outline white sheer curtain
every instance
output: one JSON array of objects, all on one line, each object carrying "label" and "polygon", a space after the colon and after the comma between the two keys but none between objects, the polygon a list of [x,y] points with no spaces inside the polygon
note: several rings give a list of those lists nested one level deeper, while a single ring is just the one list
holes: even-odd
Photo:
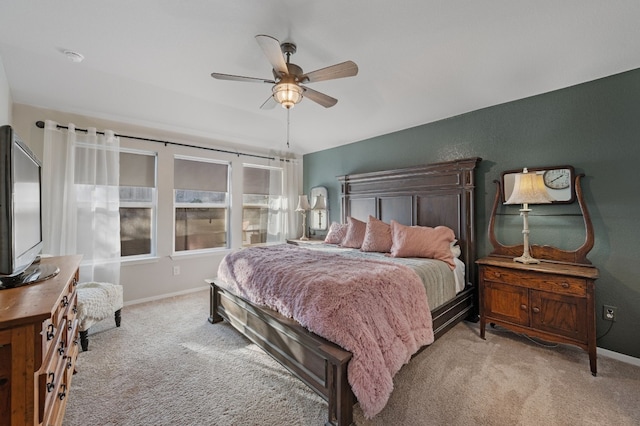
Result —
[{"label": "white sheer curtain", "polygon": [[286,159],[277,157],[269,165],[274,168],[270,171],[269,179],[268,198],[267,235],[266,242],[269,243],[284,242],[286,239],[293,238],[298,234],[298,223],[295,218],[295,210],[299,192],[301,187],[302,181],[301,164],[295,159]]},{"label": "white sheer curtain", "polygon": [[105,131],[103,136],[98,134],[95,128],[90,128],[86,134],[78,134],[71,123],[66,133],[58,130],[55,122],[47,122],[45,128],[45,138],[43,172],[45,187],[43,191],[43,202],[44,210],[43,227],[45,250],[52,255],[83,254],[83,261],[80,268],[80,280],[119,283],[120,279],[120,234],[119,211],[119,140],[112,131]]},{"label": "white sheer curtain", "polygon": [[297,205],[298,197],[301,192],[302,184],[302,162],[295,159],[277,159],[283,169],[284,192],[281,201],[281,227],[285,239],[292,239],[297,238],[300,234],[300,216],[294,211]]},{"label": "white sheer curtain", "polygon": [[284,201],[286,197],[283,191],[285,191],[283,183],[284,177],[284,170],[279,168],[272,168],[269,173],[267,228],[266,243],[272,243],[283,242],[286,238],[286,234],[284,226],[284,222],[286,215],[286,204]]},{"label": "white sheer curtain", "polygon": [[43,186],[42,190],[43,214],[42,220],[43,232],[43,253],[53,255],[63,255],[76,254],[76,244],[77,236],[76,227],[77,217],[75,187],[74,183],[76,134],[74,125],[69,123],[67,132],[58,129],[55,122],[47,120],[45,124],[44,137],[43,168]]}]

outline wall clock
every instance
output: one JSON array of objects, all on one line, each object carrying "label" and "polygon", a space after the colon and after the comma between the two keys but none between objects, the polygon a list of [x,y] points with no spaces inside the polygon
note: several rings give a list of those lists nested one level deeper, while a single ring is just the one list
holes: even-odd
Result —
[{"label": "wall clock", "polygon": [[569,187],[571,183],[571,171],[567,168],[561,168],[557,169],[546,170],[543,174],[543,179],[546,186],[551,189],[564,189]]}]

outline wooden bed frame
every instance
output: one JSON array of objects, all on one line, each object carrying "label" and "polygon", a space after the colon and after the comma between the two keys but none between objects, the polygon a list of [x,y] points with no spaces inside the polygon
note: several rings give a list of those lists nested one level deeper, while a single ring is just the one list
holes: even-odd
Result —
[{"label": "wooden bed frame", "polygon": [[[454,230],[462,253],[460,258],[466,265],[466,287],[455,298],[432,311],[434,335],[436,339],[464,318],[477,320],[477,310],[475,228],[475,169],[481,158],[470,158],[402,169],[342,176],[337,179],[341,184],[342,222],[349,216],[366,221],[370,214],[388,223],[392,219],[406,225],[434,226],[445,225]],[[225,320],[254,343],[259,346],[328,402],[328,425],[348,425],[352,423],[355,399],[347,379],[347,366],[352,354],[331,342],[308,331],[294,320],[287,318],[272,310],[255,305],[221,288],[212,279],[210,293],[210,323],[216,323]]]}]

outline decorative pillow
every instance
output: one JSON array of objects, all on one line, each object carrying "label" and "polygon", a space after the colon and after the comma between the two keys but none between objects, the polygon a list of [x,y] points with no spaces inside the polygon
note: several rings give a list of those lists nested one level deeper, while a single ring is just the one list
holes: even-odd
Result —
[{"label": "decorative pillow", "polygon": [[331,225],[329,230],[324,241],[325,243],[334,244],[340,244],[345,237],[348,226],[348,224],[341,224],[334,221]]},{"label": "decorative pillow", "polygon": [[450,247],[452,254],[455,258],[459,258],[461,255],[461,249],[459,245],[456,243],[459,241],[455,240],[450,243]]},{"label": "decorative pillow", "polygon": [[366,223],[351,217],[347,217],[347,222],[348,226],[346,234],[344,239],[342,240],[341,245],[348,248],[361,248],[366,230]]},{"label": "decorative pillow", "polygon": [[452,229],[444,226],[438,226],[434,228],[418,226],[406,226],[392,220],[390,224],[393,244],[391,250],[391,256],[396,257],[420,257],[436,259],[444,261],[449,264],[451,270],[455,269],[455,264],[451,247],[451,243],[455,240],[455,235]]},{"label": "decorative pillow", "polygon": [[366,228],[364,239],[361,247],[361,251],[368,252],[383,252],[385,253],[390,252],[392,246],[391,229],[390,225],[372,216],[369,216]]}]

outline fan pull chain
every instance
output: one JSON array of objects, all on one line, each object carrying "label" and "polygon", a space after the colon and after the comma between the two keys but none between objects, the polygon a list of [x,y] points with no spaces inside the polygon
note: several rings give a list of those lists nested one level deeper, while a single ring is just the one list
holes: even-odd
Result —
[{"label": "fan pull chain", "polygon": [[287,149],[291,148],[290,147],[289,141],[290,139],[290,108],[287,108]]}]

